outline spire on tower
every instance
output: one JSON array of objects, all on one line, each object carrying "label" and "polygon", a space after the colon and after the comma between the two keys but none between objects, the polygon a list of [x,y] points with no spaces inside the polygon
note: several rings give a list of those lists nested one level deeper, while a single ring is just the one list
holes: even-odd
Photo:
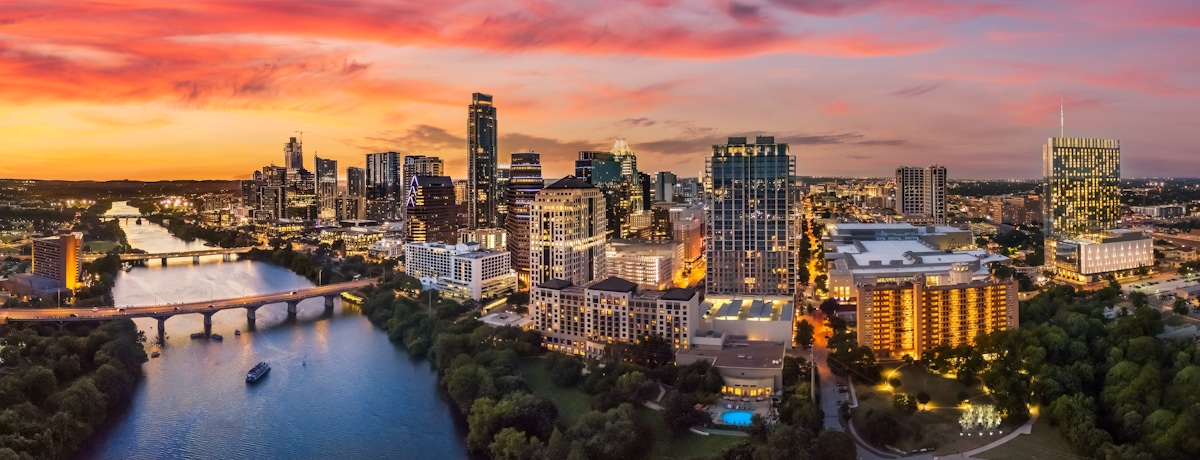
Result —
[{"label": "spire on tower", "polygon": [[1063,98],[1060,98],[1060,138],[1065,138],[1065,122],[1063,102]]}]

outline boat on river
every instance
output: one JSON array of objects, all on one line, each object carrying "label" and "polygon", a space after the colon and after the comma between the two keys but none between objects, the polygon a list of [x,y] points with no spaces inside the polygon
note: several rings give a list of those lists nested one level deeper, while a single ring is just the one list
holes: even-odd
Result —
[{"label": "boat on river", "polygon": [[246,378],[247,383],[253,383],[257,381],[268,373],[271,369],[269,365],[265,362],[260,362],[255,366],[247,373]]},{"label": "boat on river", "polygon": [[223,341],[223,336],[222,336],[219,334],[213,333],[215,334],[211,334],[210,338],[215,341]]}]

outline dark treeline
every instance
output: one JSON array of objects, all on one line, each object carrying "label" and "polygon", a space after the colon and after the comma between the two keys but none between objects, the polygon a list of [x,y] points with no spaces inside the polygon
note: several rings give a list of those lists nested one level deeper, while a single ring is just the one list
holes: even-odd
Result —
[{"label": "dark treeline", "polygon": [[977,180],[973,181],[948,181],[947,188],[947,193],[955,195],[974,197],[1014,194],[1023,194],[1040,193],[1041,181],[1030,180],[1026,181]]},{"label": "dark treeline", "polygon": [[[155,181],[151,182],[122,180],[114,181],[18,180],[21,184],[19,198],[38,197],[49,199],[121,199],[146,196],[182,195],[238,191],[239,181],[196,180]],[[5,182],[18,182],[11,179],[0,179],[0,186]],[[8,187],[14,191],[18,188]]]},{"label": "dark treeline", "polygon": [[206,227],[186,222],[185,218],[179,216],[155,214],[146,218],[152,222],[166,227],[171,234],[185,241],[193,241],[199,239],[223,248],[242,247],[256,245],[257,241],[246,233],[238,230],[225,230]]},{"label": "dark treeline", "polygon": [[128,402],[141,375],[141,366],[147,359],[143,346],[144,339],[131,320],[117,320],[97,326],[78,324],[59,331],[49,326],[12,325],[0,327],[0,357],[4,362],[0,388],[0,459],[48,459],[69,458],[112,414],[121,410]]},{"label": "dark treeline", "polygon": [[[325,244],[318,245],[317,249],[311,253],[295,251],[290,244],[280,243],[271,249],[254,248],[240,258],[269,263],[286,268],[319,284],[337,283],[351,280],[356,276],[379,276],[396,265],[396,261],[390,259],[382,264],[369,263],[361,256],[354,256],[336,259],[331,249]],[[416,289],[421,288],[418,281]]]}]

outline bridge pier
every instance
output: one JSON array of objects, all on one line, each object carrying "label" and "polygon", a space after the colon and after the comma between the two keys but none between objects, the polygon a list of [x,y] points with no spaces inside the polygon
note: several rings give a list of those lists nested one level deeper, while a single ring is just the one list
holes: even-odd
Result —
[{"label": "bridge pier", "polygon": [[203,323],[204,325],[204,333],[206,337],[211,335],[212,324],[212,320],[213,312],[205,312],[207,313],[202,313],[204,317]]},{"label": "bridge pier", "polygon": [[228,253],[222,255],[223,258],[224,259],[222,260],[227,262],[232,260],[232,254]]},{"label": "bridge pier", "polygon": [[165,267],[166,265],[167,267],[167,259],[168,258],[165,257],[161,258],[161,265]]},{"label": "bridge pier", "polygon": [[156,318],[158,325],[157,333],[158,343],[161,344],[165,343],[165,322],[167,319],[167,317],[159,317]]},{"label": "bridge pier", "polygon": [[300,300],[288,300],[287,303],[287,312],[289,317],[295,317],[297,313],[297,306]]},{"label": "bridge pier", "polygon": [[200,262],[200,256],[193,256],[192,259],[193,265],[198,265]]},{"label": "bridge pier", "polygon": [[325,314],[332,314],[334,306],[334,300],[337,295],[324,295],[324,304]]},{"label": "bridge pier", "polygon": [[255,328],[256,318],[256,310],[262,306],[256,306],[254,307],[246,307],[248,327],[248,329],[252,330]]}]

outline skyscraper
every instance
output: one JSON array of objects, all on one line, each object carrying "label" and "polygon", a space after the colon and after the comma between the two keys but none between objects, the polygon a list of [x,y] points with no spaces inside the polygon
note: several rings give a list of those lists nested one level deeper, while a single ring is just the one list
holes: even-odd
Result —
[{"label": "skyscraper", "polygon": [[487,94],[473,93],[468,115],[468,183],[470,199],[468,201],[469,228],[492,227],[497,226],[497,169],[498,165],[497,150],[497,116],[492,96]]},{"label": "skyscraper", "polygon": [[531,152],[515,152],[511,154],[511,178],[508,185],[507,197],[508,201],[505,228],[507,232],[507,248],[512,254],[511,263],[520,280],[528,282],[530,266],[530,205],[539,191],[543,189],[544,181],[541,175],[540,153]]},{"label": "skyscraper", "polygon": [[795,158],[788,153],[788,144],[775,142],[773,136],[758,136],[754,143],[748,143],[745,137],[730,137],[727,144],[714,145],[712,157],[706,159],[705,196],[707,227],[707,274],[708,292],[720,294],[791,295],[795,292],[796,254],[793,238],[796,227],[795,207],[799,196],[796,186]]},{"label": "skyscraper", "polygon": [[285,164],[285,168],[292,169],[302,169],[303,167],[302,141],[298,141],[296,137],[291,137],[289,141],[284,146]]},{"label": "skyscraper", "polygon": [[647,209],[644,203],[644,189],[641,181],[642,177],[637,168],[637,161],[635,153],[629,146],[625,138],[617,138],[611,151],[613,157],[621,166],[621,176],[625,187],[629,188],[628,195],[630,200],[630,206],[634,213]]},{"label": "skyscraper", "polygon": [[347,168],[347,194],[352,197],[366,197],[366,174],[364,168],[351,166]]},{"label": "skyscraper", "polygon": [[335,204],[337,193],[337,171],[337,161],[330,159],[322,159],[314,154],[315,169],[317,185],[316,189],[319,206],[319,213],[323,219],[333,218],[335,214]]},{"label": "skyscraper", "polygon": [[669,202],[674,202],[675,193],[675,189],[677,182],[677,177],[674,173],[668,172],[657,172],[654,184],[654,198],[656,201]]},{"label": "skyscraper", "polygon": [[503,226],[506,222],[506,214],[508,211],[508,189],[512,176],[511,164],[505,163],[499,163],[497,169],[497,218],[498,226]]},{"label": "skyscraper", "polygon": [[366,173],[367,219],[390,220],[397,218],[397,204],[401,205],[405,203],[398,201],[401,194],[401,188],[408,184],[401,185],[400,166],[400,156],[398,152],[391,151],[378,153],[370,153],[366,155]]},{"label": "skyscraper", "polygon": [[1120,148],[1118,140],[1075,138],[1051,138],[1043,148],[1043,162],[1045,178],[1045,234],[1071,236],[1116,228],[1120,217]]},{"label": "skyscraper", "polygon": [[457,241],[456,215],[453,211],[454,203],[453,181],[448,176],[430,176],[418,175],[413,177],[410,183],[405,214],[407,218],[408,242],[437,242],[451,245]]},{"label": "skyscraper", "polygon": [[[444,161],[437,157],[418,155],[405,155],[403,159],[402,170],[402,183],[406,185],[400,192],[399,200],[403,203],[408,203],[408,199],[412,189],[411,185],[413,178],[419,175],[424,176],[444,176]],[[407,204],[399,208],[400,212],[400,218],[402,222],[407,222],[406,214]]]},{"label": "skyscraper", "polygon": [[622,172],[625,164],[617,160],[613,152],[593,151],[579,151],[575,166],[576,177],[586,181],[599,188],[605,199],[606,208],[607,234],[608,238],[625,238],[633,236],[632,221],[631,217],[637,209],[634,203],[634,189]]},{"label": "skyscraper", "polygon": [[945,166],[933,165],[928,167],[901,167],[896,169],[896,211],[906,216],[911,223],[918,224],[925,224],[944,225],[946,221],[946,183],[947,175]]},{"label": "skyscraper", "polygon": [[316,220],[318,216],[318,202],[317,181],[313,173],[303,168],[286,170],[285,183],[283,194],[285,208],[283,212],[283,218],[307,221]]},{"label": "skyscraper", "polygon": [[554,279],[566,280],[577,285],[586,285],[604,277],[606,256],[605,239],[606,220],[604,198],[598,187],[570,175],[543,189],[536,195],[530,206],[530,285],[535,286]]}]

